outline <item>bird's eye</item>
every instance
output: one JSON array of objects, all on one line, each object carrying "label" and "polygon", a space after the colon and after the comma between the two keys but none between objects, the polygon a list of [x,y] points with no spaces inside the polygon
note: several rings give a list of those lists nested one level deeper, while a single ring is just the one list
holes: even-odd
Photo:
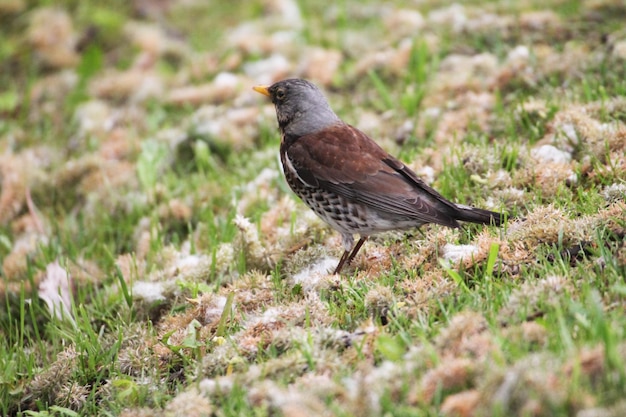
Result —
[{"label": "bird's eye", "polygon": [[285,97],[285,91],[282,89],[278,89],[275,94],[276,99],[281,100],[283,100]]}]

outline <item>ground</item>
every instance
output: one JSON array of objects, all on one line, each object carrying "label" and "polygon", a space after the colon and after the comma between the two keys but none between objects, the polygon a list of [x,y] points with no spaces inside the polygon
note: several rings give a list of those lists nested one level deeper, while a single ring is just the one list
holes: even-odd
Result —
[{"label": "ground", "polygon": [[[622,1],[392,1],[299,2],[295,0],[209,2],[182,0],[88,2],[11,0],[0,3],[0,329],[0,415],[242,416],[621,416],[626,415],[626,55],[625,6]],[[457,230],[430,225],[407,233],[392,232],[370,239],[343,275],[329,275],[342,252],[341,239],[292,194],[285,183],[278,160],[279,137],[273,105],[251,88],[289,77],[307,78],[321,87],[338,116],[366,132],[450,200],[506,213],[509,219],[503,227],[469,225]]]}]

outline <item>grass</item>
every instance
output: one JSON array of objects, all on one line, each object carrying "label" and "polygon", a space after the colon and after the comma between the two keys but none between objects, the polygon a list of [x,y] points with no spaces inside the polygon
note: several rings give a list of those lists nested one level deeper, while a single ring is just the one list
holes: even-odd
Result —
[{"label": "grass", "polygon": [[[0,5],[0,129],[0,369],[0,415],[77,415],[155,415],[510,416],[623,415],[626,386],[626,251],[624,69],[623,5],[610,1],[589,5],[579,2],[470,2],[460,10],[438,0],[416,6],[408,2],[319,4],[239,2],[217,9],[208,4],[112,5],[63,1],[49,14],[49,2]],[[426,177],[429,166],[434,187],[451,200],[505,211],[511,218],[502,228],[469,226],[456,230],[427,226],[417,231],[373,236],[341,278],[313,272],[297,283],[293,275],[341,253],[340,239],[297,201],[284,182],[277,158],[279,140],[272,107],[248,90],[265,76],[309,76],[307,58],[323,49],[340,51],[341,59],[322,86],[339,116],[366,129],[381,145]],[[566,163],[541,160],[533,153],[548,144],[568,155]],[[252,67],[279,53],[292,65],[285,75],[270,65]],[[67,295],[69,316],[45,302],[60,295]],[[216,91],[220,73],[234,75],[237,86]],[[171,100],[171,91],[196,86],[187,102]],[[472,253],[450,262],[457,245],[471,245]],[[453,27],[461,14],[467,29]],[[234,28],[249,32],[235,39]],[[406,10],[421,12],[421,22]],[[479,20],[493,12],[495,21]]]}]

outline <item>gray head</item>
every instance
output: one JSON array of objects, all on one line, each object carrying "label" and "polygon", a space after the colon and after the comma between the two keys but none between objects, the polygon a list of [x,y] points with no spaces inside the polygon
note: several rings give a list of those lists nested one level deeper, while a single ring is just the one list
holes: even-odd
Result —
[{"label": "gray head", "polygon": [[277,82],[268,87],[262,86],[255,86],[254,90],[270,97],[275,106],[280,130],[286,135],[301,136],[315,132],[340,121],[329,105],[322,93],[314,84],[302,79],[288,79]]}]

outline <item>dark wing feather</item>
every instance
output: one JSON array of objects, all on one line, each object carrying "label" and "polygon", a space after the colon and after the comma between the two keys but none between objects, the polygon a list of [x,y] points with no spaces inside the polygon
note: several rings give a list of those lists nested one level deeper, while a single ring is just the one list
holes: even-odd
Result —
[{"label": "dark wing feather", "polygon": [[366,205],[384,215],[399,216],[414,220],[418,223],[435,223],[455,227],[459,226],[456,220],[458,208],[426,184],[413,172],[399,161],[388,154],[366,135],[354,127],[344,124],[337,124],[316,133],[307,135],[290,142],[285,150],[286,154],[301,180],[310,186],[319,187],[353,201]]}]

